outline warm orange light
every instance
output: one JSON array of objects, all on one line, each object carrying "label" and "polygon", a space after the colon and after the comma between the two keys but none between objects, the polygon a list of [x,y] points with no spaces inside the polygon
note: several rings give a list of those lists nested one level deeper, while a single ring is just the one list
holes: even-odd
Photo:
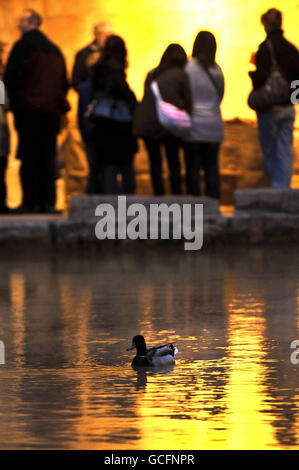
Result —
[{"label": "warm orange light", "polygon": [[284,27],[287,38],[299,46],[298,16],[299,6],[297,0],[288,0],[281,2],[270,0],[257,0],[242,2],[238,0],[172,0],[166,0],[162,3],[158,0],[146,0],[137,2],[133,0],[111,0],[99,3],[91,0],[88,15],[82,12],[82,30],[76,29],[76,40],[67,45],[70,64],[72,60],[71,52],[75,52],[74,47],[79,47],[90,39],[90,32],[91,24],[98,19],[109,19],[115,24],[115,32],[123,36],[127,42],[129,53],[130,67],[128,73],[129,81],[140,99],[142,95],[144,78],[149,70],[157,65],[164,50],[170,42],[179,42],[185,47],[187,54],[191,54],[194,39],[198,31],[202,29],[210,30],[216,35],[218,43],[218,54],[217,59],[224,71],[226,79],[226,94],[223,106],[224,117],[228,119],[238,116],[242,118],[254,118],[255,114],[247,107],[247,97],[251,87],[251,82],[248,76],[248,72],[253,66],[249,63],[252,52],[256,51],[259,44],[264,40],[265,34],[260,21],[261,14],[270,8],[275,7],[281,9],[284,14]]},{"label": "warm orange light", "polygon": [[[213,31],[218,41],[217,61],[223,69],[226,80],[226,92],[222,107],[223,117],[229,119],[236,117],[243,119],[255,119],[255,114],[247,105],[247,98],[251,88],[251,82],[247,72],[254,67],[250,62],[251,55],[266,36],[260,21],[261,14],[270,8],[275,7],[283,11],[285,36],[299,47],[298,15],[299,11],[299,0],[253,0],[249,1],[231,0],[168,0],[157,0],[111,0],[107,1],[89,0],[77,0],[76,5],[68,0],[47,0],[46,2],[37,1],[35,6],[44,18],[43,28],[46,34],[60,46],[66,57],[70,74],[73,65],[75,53],[92,40],[92,26],[99,21],[108,20],[114,24],[115,33],[120,35],[126,40],[129,56],[128,78],[139,99],[142,97],[144,80],[148,71],[158,64],[162,54],[169,43],[177,42],[182,44],[190,57],[194,39],[198,31],[202,29]],[[2,34],[0,39],[11,45],[18,35],[16,27],[18,17],[23,8],[28,7],[26,0],[8,0],[0,5],[0,23]],[[20,203],[21,194],[17,177],[19,162],[13,161],[13,169],[8,190],[9,205],[13,207]],[[74,92],[69,95],[73,106],[71,117],[74,121],[76,114],[76,97]],[[58,201],[59,207],[64,207],[64,201]],[[13,139],[12,153],[14,154],[15,140]]]}]

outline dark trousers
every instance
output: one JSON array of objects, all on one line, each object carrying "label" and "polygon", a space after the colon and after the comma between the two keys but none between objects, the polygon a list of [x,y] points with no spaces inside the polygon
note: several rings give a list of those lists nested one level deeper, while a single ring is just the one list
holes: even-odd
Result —
[{"label": "dark trousers", "polygon": [[190,142],[186,142],[184,145],[186,168],[186,175],[187,193],[191,195],[198,196],[201,194],[200,187],[200,169],[203,168],[205,178],[206,196],[217,199],[220,197],[220,183],[218,161],[218,156],[220,147],[220,143]]},{"label": "dark trousers", "polygon": [[155,195],[164,195],[165,193],[163,177],[163,171],[162,160],[161,145],[164,145],[167,160],[170,174],[171,189],[173,194],[179,195],[182,193],[181,182],[181,170],[179,158],[180,140],[170,137],[162,139],[144,139],[149,157],[152,183]]},{"label": "dark trousers", "polygon": [[23,113],[17,118],[19,138],[19,156],[22,161],[20,174],[23,192],[23,206],[32,211],[48,212],[55,207],[56,199],[55,177],[56,173],[55,169],[56,151],[56,138],[59,128],[59,119],[55,117],[51,117],[34,113]]},{"label": "dark trousers", "polygon": [[84,141],[89,168],[89,172],[88,181],[86,189],[86,194],[105,194],[105,166],[104,166],[100,155],[98,155],[97,148],[94,138],[89,139]]},{"label": "dark trousers", "polygon": [[[135,178],[134,171],[132,162],[127,164],[111,165],[107,166],[105,171],[106,183],[106,194],[134,194],[135,190]],[[121,175],[121,184],[119,184],[118,179],[118,175]]]},{"label": "dark trousers", "polygon": [[290,188],[292,176],[294,155],[293,147],[293,138],[295,115],[294,107],[290,105],[275,111],[271,111],[257,114],[258,120],[259,137],[263,153],[263,158],[264,166],[272,188],[281,189],[285,189]]},{"label": "dark trousers", "polygon": [[6,207],[6,186],[5,179],[7,164],[7,157],[4,157],[0,156],[0,213],[6,212],[7,208]]}]

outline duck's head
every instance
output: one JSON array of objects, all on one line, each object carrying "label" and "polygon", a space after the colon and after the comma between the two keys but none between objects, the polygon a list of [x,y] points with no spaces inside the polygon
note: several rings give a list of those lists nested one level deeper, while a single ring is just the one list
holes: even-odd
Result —
[{"label": "duck's head", "polygon": [[137,355],[141,356],[146,355],[146,345],[144,337],[140,335],[138,335],[134,337],[132,341],[132,345],[126,349],[128,350],[126,351],[130,351],[136,348],[137,350]]}]

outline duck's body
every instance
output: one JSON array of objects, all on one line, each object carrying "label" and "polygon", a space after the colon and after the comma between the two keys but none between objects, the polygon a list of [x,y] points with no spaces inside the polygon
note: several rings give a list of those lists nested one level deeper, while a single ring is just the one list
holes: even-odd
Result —
[{"label": "duck's body", "polygon": [[127,350],[137,349],[137,353],[132,363],[132,367],[166,367],[175,363],[175,358],[178,353],[178,349],[173,346],[173,344],[169,344],[155,347],[147,349],[145,341],[143,336],[138,335],[133,338],[132,344]]}]

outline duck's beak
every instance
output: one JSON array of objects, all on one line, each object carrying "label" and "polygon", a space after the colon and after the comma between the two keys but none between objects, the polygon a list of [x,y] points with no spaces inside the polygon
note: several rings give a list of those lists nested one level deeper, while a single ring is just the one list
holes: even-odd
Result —
[{"label": "duck's beak", "polygon": [[135,349],[136,345],[135,347],[135,344],[133,344],[127,348],[127,351],[131,351],[131,350]]}]

